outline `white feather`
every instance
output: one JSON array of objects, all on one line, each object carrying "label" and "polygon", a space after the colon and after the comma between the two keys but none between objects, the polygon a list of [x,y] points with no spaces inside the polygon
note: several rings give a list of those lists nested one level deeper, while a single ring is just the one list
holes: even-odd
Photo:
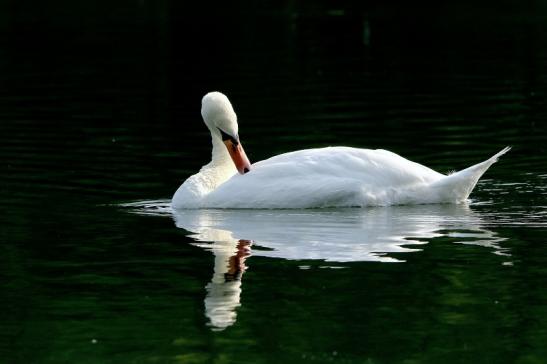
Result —
[{"label": "white feather", "polygon": [[[177,208],[294,208],[372,206],[436,203],[459,203],[466,200],[480,177],[497,158],[511,149],[506,148],[484,162],[447,176],[388,151],[338,147],[303,150],[279,155],[252,165],[251,171],[243,175],[237,174],[218,137],[213,130],[214,121],[208,119],[207,115],[233,115],[233,120],[223,121],[237,130],[235,115],[227,98],[214,93],[219,102],[214,102],[215,98],[204,96],[213,112],[202,111],[205,122],[212,131],[213,145],[213,161],[180,185],[172,200],[172,207]],[[230,105],[226,112],[221,112],[226,105]]]}]

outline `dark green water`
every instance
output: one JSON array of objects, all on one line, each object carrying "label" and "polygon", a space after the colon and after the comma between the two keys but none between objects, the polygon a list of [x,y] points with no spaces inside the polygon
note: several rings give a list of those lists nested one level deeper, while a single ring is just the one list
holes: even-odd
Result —
[{"label": "dark green water", "polygon": [[[157,4],[141,2],[40,5],[9,2],[0,9],[0,207],[0,363],[535,363],[547,363],[547,155],[547,7],[543,2],[484,6],[429,6],[423,9],[367,3],[358,6],[302,5],[251,5],[209,9],[204,5]],[[241,137],[251,162],[296,149],[332,145],[388,149],[443,172],[460,169],[483,160],[509,144],[514,149],[491,168],[478,185],[469,204],[461,206],[403,206],[390,208],[258,211],[207,210],[172,213],[167,202],[181,182],[208,161],[211,141],[199,115],[201,95],[210,90],[222,90],[231,98],[239,117]]]}]

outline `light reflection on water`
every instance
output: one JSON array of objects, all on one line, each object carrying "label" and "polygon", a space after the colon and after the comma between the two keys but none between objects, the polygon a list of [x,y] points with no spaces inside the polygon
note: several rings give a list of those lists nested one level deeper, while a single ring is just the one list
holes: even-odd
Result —
[{"label": "light reflection on water", "polygon": [[353,262],[358,261],[403,262],[400,256],[394,257],[388,254],[411,252],[419,250],[418,245],[426,244],[429,239],[446,235],[455,237],[459,233],[475,239],[474,244],[488,246],[500,251],[497,243],[503,240],[494,233],[482,227],[481,218],[465,205],[424,205],[420,206],[400,206],[387,208],[306,210],[176,210],[173,215],[177,226],[193,233],[191,237],[196,241],[196,245],[206,248],[210,248],[210,243],[230,239],[234,241],[241,239],[251,240],[265,249],[256,250],[253,255],[296,260],[322,260],[328,262]]},{"label": "light reflection on water", "polygon": [[175,210],[171,209],[169,200],[154,200],[122,204],[135,214],[172,216],[177,227],[187,230],[195,241],[195,245],[211,250],[217,242],[248,240],[261,248],[253,250],[253,255],[294,260],[322,260],[328,262],[347,262],[366,261],[389,262],[405,262],[399,257],[393,257],[388,254],[419,251],[418,245],[426,244],[432,238],[445,236],[462,238],[461,243],[492,247],[497,254],[505,250],[497,244],[505,239],[486,228],[497,217],[485,213],[486,219],[479,213],[474,212],[468,204],[451,205],[447,204],[369,208],[312,209],[298,210],[207,209]]},{"label": "light reflection on water", "polygon": [[[222,330],[234,324],[237,318],[236,309],[241,305],[242,279],[247,266],[245,262],[251,255],[292,260],[328,262],[320,268],[343,268],[345,263],[362,261],[387,263],[404,262],[404,255],[399,254],[419,251],[434,238],[447,237],[454,243],[486,247],[493,253],[508,257],[502,265],[512,265],[510,251],[501,244],[507,239],[486,227],[491,216],[483,217],[467,204],[455,205],[436,205],[398,206],[364,209],[358,208],[293,210],[230,210],[214,209],[192,210],[172,210],[168,200],[137,202],[121,205],[138,214],[172,216],[177,227],[187,230],[195,245],[210,251],[214,254],[213,276],[206,287],[206,295],[204,300],[205,314],[214,330]],[[301,269],[309,269],[308,265],[302,264]]]}]

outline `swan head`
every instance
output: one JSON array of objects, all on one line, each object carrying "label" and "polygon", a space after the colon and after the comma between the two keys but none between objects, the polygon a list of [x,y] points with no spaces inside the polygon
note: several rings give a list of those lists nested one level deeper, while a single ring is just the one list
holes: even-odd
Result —
[{"label": "swan head", "polygon": [[251,165],[244,151],[239,138],[238,131],[237,116],[228,98],[223,94],[219,92],[209,92],[202,98],[202,104],[201,113],[204,121],[211,133],[212,137],[222,141],[226,147],[231,158],[240,174],[245,174],[250,170]]}]

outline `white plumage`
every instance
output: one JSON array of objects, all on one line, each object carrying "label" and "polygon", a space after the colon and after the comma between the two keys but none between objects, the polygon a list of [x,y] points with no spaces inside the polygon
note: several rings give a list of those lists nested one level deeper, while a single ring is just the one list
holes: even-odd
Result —
[{"label": "white plumage", "polygon": [[217,92],[206,94],[202,102],[202,115],[212,134],[213,150],[212,161],[180,186],[173,197],[171,205],[175,208],[297,208],[367,206],[437,203],[459,203],[466,200],[480,177],[499,157],[511,148],[505,148],[488,160],[448,176],[385,150],[374,150],[343,147],[333,147],[303,150],[279,155],[252,165],[250,172],[238,175],[227,149],[223,144],[223,138],[229,132],[239,142],[237,135],[238,128],[235,114],[226,96]]}]

